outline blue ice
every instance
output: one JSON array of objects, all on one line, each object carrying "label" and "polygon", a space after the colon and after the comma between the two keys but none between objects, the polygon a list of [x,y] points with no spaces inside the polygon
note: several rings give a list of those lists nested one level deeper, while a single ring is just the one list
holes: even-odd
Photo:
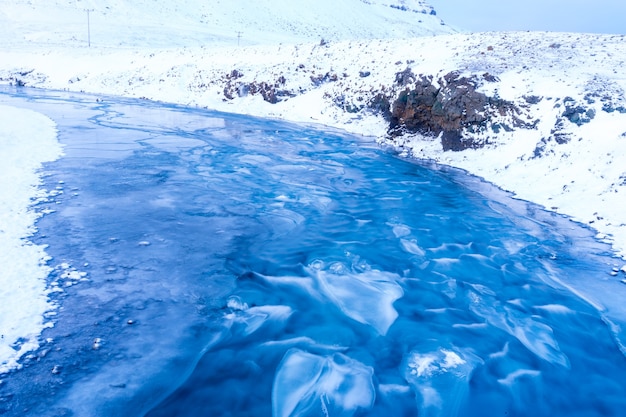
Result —
[{"label": "blue ice", "polygon": [[369,270],[357,273],[338,274],[328,271],[314,269],[309,271],[318,281],[323,294],[337,306],[347,316],[358,322],[372,326],[380,335],[385,335],[398,316],[398,314],[393,305],[396,300],[402,297],[403,293],[402,287],[397,283],[399,276],[392,273],[375,270]]},{"label": "blue ice", "polygon": [[[593,234],[566,220],[508,196],[465,174],[429,163],[410,163],[363,140],[307,127],[152,103],[114,100],[20,89],[18,93],[0,98],[45,113],[57,121],[67,156],[46,167],[46,187],[54,187],[61,180],[77,193],[60,195],[39,208],[55,212],[40,219],[38,238],[53,258],[77,265],[88,265],[89,281],[71,286],[57,301],[63,306],[45,336],[53,340],[48,355],[35,356],[19,372],[1,378],[0,413],[9,417],[53,417],[61,415],[180,417],[213,416],[489,416],[583,417],[622,416],[625,408],[624,302],[626,287],[606,274],[606,247],[593,242]],[[105,341],[97,350],[90,349],[95,338]],[[60,364],[60,375],[49,371]]]},{"label": "blue ice", "polygon": [[554,336],[552,328],[514,307],[500,302],[492,295],[482,296],[475,292],[469,292],[468,296],[470,300],[470,310],[480,317],[485,319],[487,323],[504,331],[516,338],[530,351],[545,361],[567,367],[569,366],[568,358],[562,353]]},{"label": "blue ice", "polygon": [[417,405],[420,416],[451,416],[464,415],[460,411],[465,404],[469,391],[469,382],[474,368],[482,363],[481,359],[469,351],[465,351],[452,347],[439,347],[434,350],[424,352],[420,349],[409,352],[405,361],[405,378],[417,393]]},{"label": "blue ice", "polygon": [[316,300],[323,303],[328,302],[332,303],[347,317],[360,323],[370,326],[381,335],[385,335],[398,316],[398,314],[393,305],[395,301],[402,297],[403,289],[398,283],[400,276],[393,273],[371,269],[363,271],[353,271],[338,262],[327,265],[320,260],[303,269],[307,275],[301,277],[293,276],[273,277],[253,274],[258,278],[273,286],[280,288],[288,288],[299,295]]},{"label": "blue ice", "polygon": [[286,354],[279,366],[274,381],[272,392],[273,417],[337,416],[346,417],[352,416],[360,409],[367,409],[371,407],[375,398],[375,392],[373,380],[373,369],[340,353],[327,356],[320,356],[296,349],[291,349]]}]

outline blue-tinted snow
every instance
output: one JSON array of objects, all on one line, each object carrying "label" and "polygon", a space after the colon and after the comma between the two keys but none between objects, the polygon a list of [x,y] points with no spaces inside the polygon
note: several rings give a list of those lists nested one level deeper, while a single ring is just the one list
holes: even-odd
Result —
[{"label": "blue-tinted snow", "polygon": [[27,361],[23,370],[1,377],[0,410],[10,416],[327,416],[527,416],[620,416],[626,406],[623,384],[626,360],[619,348],[623,315],[615,301],[624,296],[625,287],[609,275],[608,248],[592,240],[592,233],[534,206],[511,199],[480,181],[441,167],[404,161],[360,139],[307,127],[137,101],[15,90],[0,101],[37,110],[57,121],[66,157],[45,167],[50,185],[63,181],[64,193],[39,208],[57,210],[40,221],[38,241],[48,244],[53,266],[63,265],[85,273],[88,280],[65,287],[61,266],[49,279],[64,288],[55,327],[43,335],[53,340]]}]

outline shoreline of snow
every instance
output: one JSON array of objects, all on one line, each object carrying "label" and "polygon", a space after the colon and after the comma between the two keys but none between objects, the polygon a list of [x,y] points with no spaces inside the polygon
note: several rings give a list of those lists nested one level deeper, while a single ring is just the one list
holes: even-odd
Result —
[{"label": "shoreline of snow", "polygon": [[[540,204],[548,210],[564,214],[599,231],[598,237],[612,244],[618,256],[626,257],[626,217],[619,209],[626,206],[626,170],[621,163],[626,154],[626,37],[619,35],[516,32],[443,35],[421,38],[333,42],[325,44],[261,45],[237,48],[214,45],[192,48],[68,48],[56,46],[0,49],[0,80],[34,87],[141,98],[235,113],[325,125],[372,137],[397,147],[406,155],[460,168],[514,194],[518,198]],[[454,70],[463,75],[496,80],[480,85],[478,91],[514,103],[521,111],[519,117],[534,123],[534,127],[483,133],[487,146],[456,152],[444,152],[438,139],[412,134],[392,138],[387,135],[388,123],[367,105],[380,91],[390,95],[407,87],[396,85],[396,75],[408,68],[416,75],[432,76],[435,80]],[[572,103],[593,116],[577,124],[565,119],[563,112]]]},{"label": "shoreline of snow", "polygon": [[0,105],[0,148],[4,161],[0,168],[0,251],[0,263],[3,269],[0,275],[0,365],[0,375],[20,367],[18,360],[26,353],[39,348],[39,338],[44,328],[52,326],[47,319],[56,307],[49,299],[46,279],[51,269],[45,263],[48,258],[42,245],[36,245],[27,240],[36,232],[35,223],[40,216],[32,207],[33,200],[45,198],[45,193],[39,187],[42,181],[39,172],[43,163],[57,159],[63,153],[57,139],[56,126],[52,120],[41,114],[30,110]]}]

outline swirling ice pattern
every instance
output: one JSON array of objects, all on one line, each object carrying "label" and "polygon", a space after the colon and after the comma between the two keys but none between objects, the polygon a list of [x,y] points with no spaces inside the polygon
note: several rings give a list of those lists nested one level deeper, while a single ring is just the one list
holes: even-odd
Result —
[{"label": "swirling ice pattern", "polygon": [[[626,408],[624,380],[626,361],[619,349],[619,318],[588,297],[581,283],[599,281],[603,274],[602,246],[566,221],[508,197],[452,170],[406,162],[369,144],[337,133],[268,121],[144,103],[33,97],[30,105],[58,121],[67,156],[48,167],[50,184],[62,179],[76,194],[49,203],[57,212],[40,221],[40,230],[52,256],[74,264],[88,264],[89,281],[69,289],[55,329],[49,330],[61,349],[52,355],[66,370],[54,396],[36,384],[24,392],[50,398],[41,405],[11,392],[37,416],[59,415],[61,409],[76,415],[219,416],[619,416]],[[81,351],[69,359],[78,340],[102,339],[98,353]],[[135,324],[121,326],[129,316]]]}]

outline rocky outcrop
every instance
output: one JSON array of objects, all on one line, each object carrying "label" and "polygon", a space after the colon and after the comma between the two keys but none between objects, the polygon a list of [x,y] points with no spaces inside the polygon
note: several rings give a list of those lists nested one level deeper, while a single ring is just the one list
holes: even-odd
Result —
[{"label": "rocky outcrop", "polygon": [[408,69],[397,74],[395,82],[400,86],[406,86],[397,96],[392,103],[389,118],[390,127],[389,133],[393,136],[408,132],[437,136],[441,135],[443,149],[457,151],[469,148],[477,148],[485,145],[485,139],[477,139],[476,134],[490,130],[497,132],[500,128],[509,129],[508,125],[500,120],[507,116],[509,121],[516,126],[521,123],[517,116],[521,111],[512,103],[495,97],[489,97],[477,90],[481,83],[498,81],[496,77],[486,73],[480,77],[476,76],[468,77],[462,76],[457,72],[451,72],[437,80],[430,76],[416,76]]},{"label": "rocky outcrop", "polygon": [[286,97],[292,97],[296,95],[292,92],[283,88],[286,82],[285,76],[278,77],[272,84],[264,81],[259,82],[255,81],[249,82],[240,81],[244,74],[235,69],[223,77],[225,84],[223,91],[224,97],[229,100],[233,100],[237,97],[244,97],[248,95],[261,95],[264,101],[274,104]]},{"label": "rocky outcrop", "polygon": [[[512,102],[501,99],[496,96],[491,97],[480,91],[480,87],[488,83],[496,83],[501,80],[489,73],[466,75],[454,70],[439,78],[432,75],[415,75],[410,68],[397,73],[391,86],[381,86],[366,91],[347,87],[340,82],[350,76],[344,74],[342,78],[332,71],[310,75],[310,89],[322,88],[329,83],[339,83],[339,88],[324,92],[324,98],[347,113],[371,112],[382,115],[389,124],[388,134],[393,137],[406,133],[415,133],[440,138],[443,150],[460,151],[470,148],[479,148],[489,143],[501,130],[510,131],[518,127],[531,128],[535,125],[521,121],[522,109],[542,101],[540,96],[525,96],[520,108]],[[249,81],[240,70],[233,70],[223,76],[223,94],[226,101],[250,95],[260,95],[266,102],[274,104],[305,92],[302,88],[297,91],[287,89],[285,76],[280,75],[273,81]],[[563,116],[564,120],[581,121],[594,115],[567,101]],[[370,70],[359,70],[359,78],[366,78],[372,75]],[[568,140],[562,135],[555,135],[556,140]]]}]

